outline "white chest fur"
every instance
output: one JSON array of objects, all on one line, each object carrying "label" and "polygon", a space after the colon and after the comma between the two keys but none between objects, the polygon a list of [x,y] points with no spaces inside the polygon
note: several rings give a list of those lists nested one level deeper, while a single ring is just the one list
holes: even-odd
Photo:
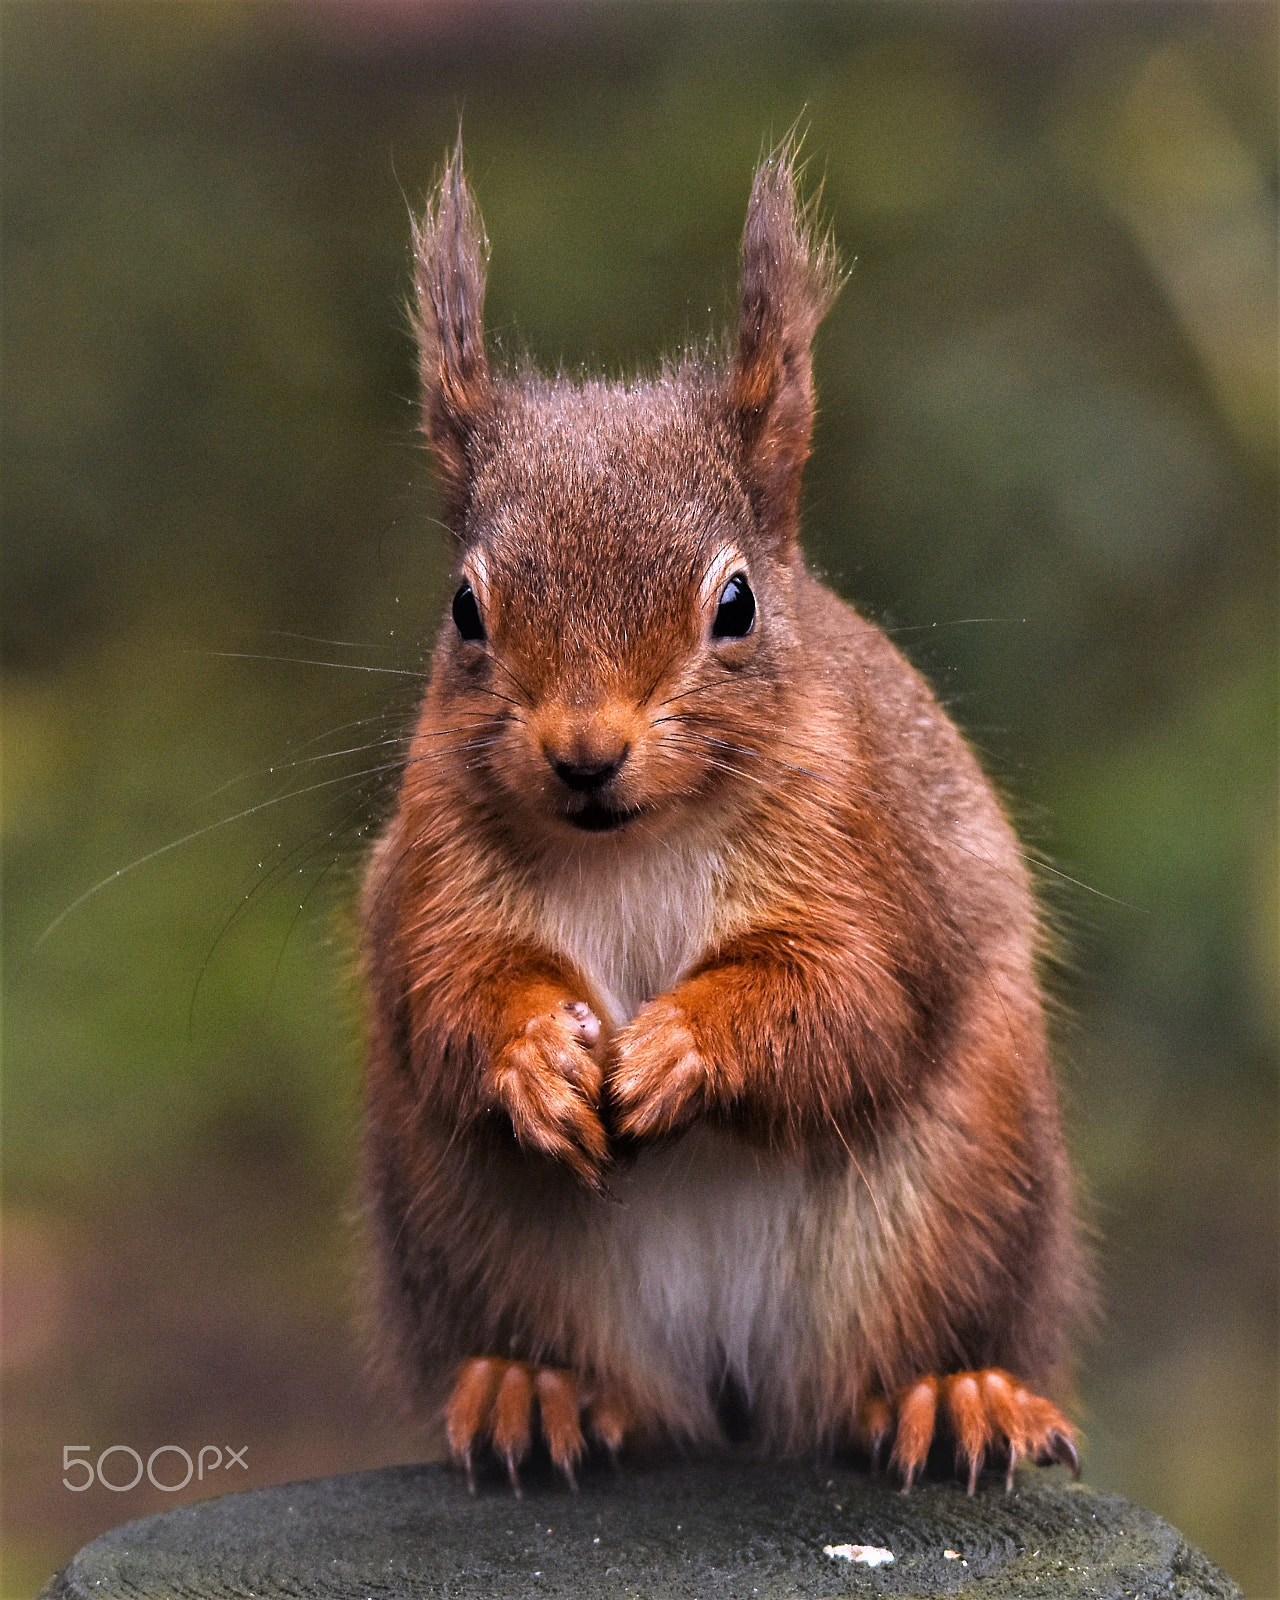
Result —
[{"label": "white chest fur", "polygon": [[699,841],[653,841],[638,849],[604,840],[560,863],[542,881],[542,936],[583,974],[608,1012],[612,1027],[624,1026],[649,999],[672,988],[708,946],[716,923],[722,870],[719,854]]},{"label": "white chest fur", "polygon": [[716,1438],[715,1395],[728,1374],[748,1399],[762,1437],[790,1449],[799,1419],[813,1414],[823,1382],[840,1382],[846,1349],[867,1306],[875,1306],[879,1248],[865,1186],[850,1170],[814,1175],[799,1161],[752,1149],[728,1132],[700,1126],[674,1143],[645,1153],[613,1177],[613,1199],[585,1214],[586,1227],[558,1264],[581,1336],[580,1355],[588,1369],[621,1374],[676,1433]]},{"label": "white chest fur", "polygon": [[770,1350],[779,1344],[802,1237],[808,1187],[801,1166],[753,1150],[729,1135],[698,1127],[673,1145],[644,1155],[617,1183],[617,1207],[607,1222],[615,1268],[623,1281],[622,1303],[629,1303],[646,1340],[660,1339],[676,1363],[702,1377],[719,1361],[725,1362],[749,1387],[760,1345]]}]

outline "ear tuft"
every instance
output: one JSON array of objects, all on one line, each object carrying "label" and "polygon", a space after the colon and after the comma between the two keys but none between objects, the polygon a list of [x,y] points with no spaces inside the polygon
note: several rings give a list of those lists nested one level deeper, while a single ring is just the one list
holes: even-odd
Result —
[{"label": "ear tuft", "polygon": [[493,411],[493,391],[484,344],[483,306],[489,246],[479,213],[465,183],[460,136],[421,220],[413,223],[415,294],[412,315],[418,345],[423,430],[432,447],[449,516],[455,524],[466,505],[472,474],[472,452],[476,433]]},{"label": "ear tuft", "polygon": [[830,235],[818,232],[818,194],[805,203],[798,197],[799,143],[791,134],[764,161],[755,175],[744,229],[737,348],[729,383],[729,399],[743,439],[748,477],[757,491],[762,510],[783,536],[794,532],[801,469],[808,455],[814,408],[810,346],[816,330],[844,281]]}]

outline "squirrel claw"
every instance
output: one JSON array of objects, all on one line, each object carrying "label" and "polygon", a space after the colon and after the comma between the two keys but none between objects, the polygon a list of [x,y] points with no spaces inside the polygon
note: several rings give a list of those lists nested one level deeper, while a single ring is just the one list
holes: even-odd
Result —
[{"label": "squirrel claw", "polygon": [[1073,1438],[1055,1428],[1050,1434],[1044,1454],[1048,1461],[1067,1466],[1075,1479],[1079,1479],[1081,1471],[1078,1452]]},{"label": "squirrel claw", "polygon": [[884,1446],[893,1426],[893,1411],[887,1399],[882,1396],[871,1396],[864,1399],[859,1408],[858,1421],[859,1432],[870,1448],[872,1471],[880,1472]]}]

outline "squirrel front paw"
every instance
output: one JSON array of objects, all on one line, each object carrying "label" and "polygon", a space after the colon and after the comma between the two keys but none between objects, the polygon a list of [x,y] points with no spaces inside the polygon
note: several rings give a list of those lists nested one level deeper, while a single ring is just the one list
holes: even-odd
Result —
[{"label": "squirrel front paw", "polygon": [[616,1038],[609,1075],[609,1093],[617,1133],[624,1138],[651,1139],[673,1134],[692,1120],[706,1104],[710,1069],[699,1048],[687,1011],[678,1001],[668,996],[653,1000]]},{"label": "squirrel front paw", "polygon": [[492,1066],[493,1095],[510,1118],[517,1139],[523,1145],[568,1165],[585,1184],[598,1189],[609,1148],[598,1110],[602,1087],[602,1071],[589,1051],[600,1041],[601,1023],[584,1002],[564,999],[553,1008],[531,1017],[520,1032],[501,1049]]},{"label": "squirrel front paw", "polygon": [[878,1465],[882,1447],[891,1434],[895,1437],[890,1461],[908,1490],[924,1464],[938,1428],[950,1434],[954,1444],[957,1469],[967,1472],[968,1492],[972,1495],[983,1464],[990,1451],[1002,1456],[1006,1467],[1006,1489],[1012,1488],[1014,1468],[1019,1460],[1067,1465],[1077,1478],[1080,1470],[1074,1428],[1051,1402],[1028,1390],[1016,1377],[998,1368],[957,1372],[943,1377],[927,1373],[892,1396],[867,1396],[860,1409],[857,1429],[871,1450],[874,1465]]}]

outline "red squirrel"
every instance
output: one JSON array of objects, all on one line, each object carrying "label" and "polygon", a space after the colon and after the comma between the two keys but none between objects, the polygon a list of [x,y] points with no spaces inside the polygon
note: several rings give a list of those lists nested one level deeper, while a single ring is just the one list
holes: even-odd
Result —
[{"label": "red squirrel", "polygon": [[810,343],[841,282],[834,252],[799,193],[796,148],[788,141],[756,173],[745,227],[736,336],[723,357],[688,355],[648,382],[576,381],[490,367],[481,326],[488,244],[455,150],[413,238],[423,429],[433,454],[457,571],[391,819],[366,868],[361,917],[369,1011],[364,1172],[386,1351],[420,1406],[439,1415],[470,1482],[480,1451],[505,1459],[512,1483],[538,1436],[569,1483],[589,1441],[718,1440],[728,1393],[750,1438],[772,1453],[863,1447],[912,1484],[935,1441],[950,1444],[971,1491],[984,1462],[1078,1462],[1072,1424],[1040,1391],[1059,1382],[1086,1280],[1036,972],[1043,935],[1022,854],[988,780],[924,681],[884,635],[806,572],[798,542],[798,498],[814,417]]}]

